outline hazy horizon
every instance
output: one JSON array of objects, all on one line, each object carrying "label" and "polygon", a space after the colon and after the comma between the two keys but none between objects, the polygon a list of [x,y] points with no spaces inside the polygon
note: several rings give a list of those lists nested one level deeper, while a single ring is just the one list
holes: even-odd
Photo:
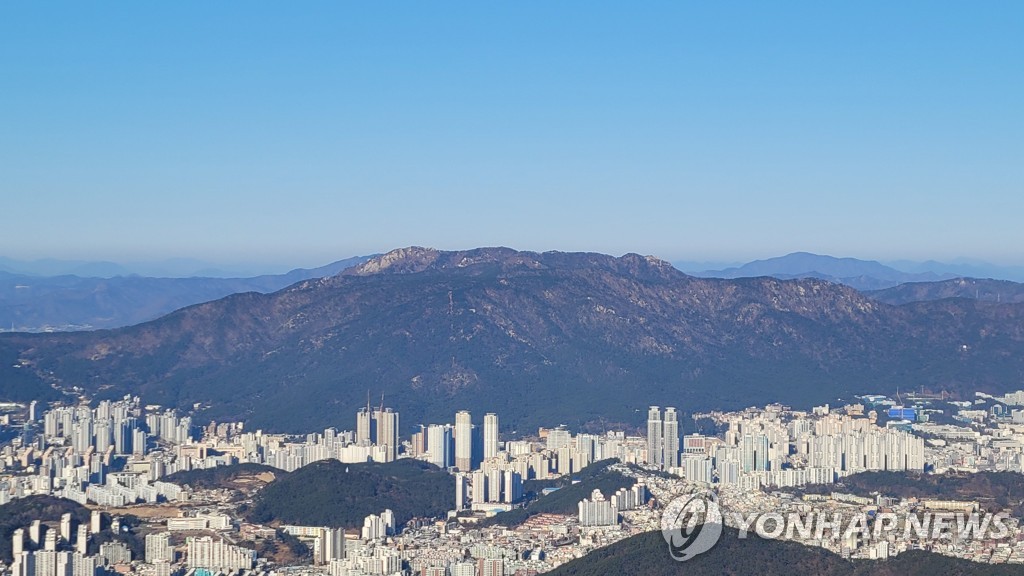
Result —
[{"label": "hazy horizon", "polygon": [[[99,277],[127,275],[180,277],[208,275],[214,277],[242,277],[284,273],[298,269],[312,269],[350,258],[366,257],[405,247],[398,246],[365,254],[330,257],[325,260],[314,260],[307,257],[297,259],[293,262],[247,261],[220,261],[186,257],[130,260],[45,258],[23,259],[0,255],[0,270],[35,276],[49,276],[63,274],[88,276],[90,271],[97,272]],[[997,262],[968,258],[944,260],[936,259],[885,259],[834,254],[823,254],[804,250],[796,252],[838,258],[852,258],[863,261],[874,261],[901,271],[914,272],[923,265],[934,264],[937,268],[946,265],[951,267],[972,266],[983,268],[996,268],[1017,269],[1021,264]],[[752,262],[782,257],[792,254],[780,254],[748,259],[673,258],[633,251],[610,254],[617,257],[631,252],[654,256],[670,262],[683,271],[702,272],[738,267]],[[462,248],[436,248],[440,250],[467,250],[486,246],[475,246]],[[546,252],[550,250],[527,250],[537,252]]]}]

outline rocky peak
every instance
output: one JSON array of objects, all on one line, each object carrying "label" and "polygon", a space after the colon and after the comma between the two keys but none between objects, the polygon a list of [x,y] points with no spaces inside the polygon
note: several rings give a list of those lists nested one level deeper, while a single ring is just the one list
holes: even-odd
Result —
[{"label": "rocky peak", "polygon": [[343,272],[341,276],[365,276],[384,273],[403,274],[423,272],[427,270],[447,270],[470,269],[485,265],[495,265],[507,272],[519,270],[596,268],[623,273],[632,273],[644,276],[683,276],[670,263],[653,256],[644,256],[630,253],[618,258],[602,254],[549,251],[542,253],[516,250],[504,247],[489,247],[458,251],[444,251],[416,246],[396,249]]},{"label": "rocky peak", "polygon": [[398,273],[411,273],[423,271],[436,261],[442,253],[436,249],[413,246],[389,251],[385,254],[375,257],[360,265],[341,273],[345,275],[366,276],[385,272]]}]

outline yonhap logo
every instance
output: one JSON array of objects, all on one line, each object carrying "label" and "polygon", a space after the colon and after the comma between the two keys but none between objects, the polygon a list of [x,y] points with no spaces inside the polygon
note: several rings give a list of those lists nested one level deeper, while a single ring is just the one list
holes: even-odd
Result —
[{"label": "yonhap logo", "polygon": [[669,547],[670,554],[676,561],[685,561],[711,549],[717,542],[722,534],[723,518],[717,502],[717,497],[712,491],[685,495],[673,499],[666,507],[661,516],[661,528],[663,536]]}]

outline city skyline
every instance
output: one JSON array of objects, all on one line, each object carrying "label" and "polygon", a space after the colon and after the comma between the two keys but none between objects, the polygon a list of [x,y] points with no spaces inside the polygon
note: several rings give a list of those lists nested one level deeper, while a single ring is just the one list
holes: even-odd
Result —
[{"label": "city skyline", "polygon": [[[332,571],[386,557],[396,573],[402,561],[433,567],[429,573],[446,574],[443,566],[464,561],[465,537],[511,537],[510,549],[518,549],[519,538],[534,539],[538,528],[550,527],[559,546],[569,545],[584,553],[657,527],[660,509],[681,489],[715,489],[729,526],[748,526],[757,518],[773,515],[802,525],[811,518],[830,518],[837,506],[850,512],[883,506],[889,518],[916,513],[978,512],[980,503],[970,498],[896,498],[876,492],[869,497],[838,491],[830,486],[866,472],[1018,472],[1024,468],[1022,446],[1004,435],[1018,431],[1024,420],[1024,390],[997,397],[979,393],[977,403],[908,394],[909,408],[886,396],[868,394],[842,406],[796,410],[777,404],[740,411],[693,415],[712,419],[723,427],[715,434],[677,435],[675,407],[649,407],[649,435],[569,433],[563,426],[540,430],[538,436],[509,436],[495,455],[465,469],[455,466],[452,447],[459,436],[472,439],[471,454],[480,440],[467,410],[454,413],[456,425],[430,425],[444,430],[446,478],[453,486],[447,522],[405,522],[389,507],[370,513],[356,529],[290,523],[278,528],[312,546],[311,564]],[[43,526],[37,519],[14,530],[12,576],[99,576],[118,566],[152,565],[162,574],[175,574],[176,567],[267,570],[264,554],[234,543],[232,533],[266,529],[237,524],[223,507],[210,510],[207,492],[220,496],[222,488],[182,485],[169,474],[244,463],[261,464],[289,472],[326,460],[340,460],[347,476],[351,465],[398,465],[385,451],[352,453],[351,448],[365,447],[365,428],[384,429],[366,424],[367,407],[356,413],[356,429],[284,435],[247,431],[241,421],[196,427],[187,416],[130,398],[72,405],[52,403],[47,411],[27,403],[11,414],[25,418],[22,434],[4,448],[10,462],[31,473],[6,476],[0,504],[47,493],[80,504],[92,502],[111,510],[163,502],[170,517],[144,519],[145,557],[140,558],[122,542],[103,542],[103,524],[119,534],[121,518],[94,510],[90,520],[67,513]],[[837,534],[824,538],[802,531],[782,538],[820,547],[849,558],[888,559],[937,537],[925,531],[881,530],[864,541]],[[979,557],[988,540],[966,533],[962,541],[936,547],[940,554],[991,563],[1024,562],[1024,547],[1017,546]],[[532,506],[577,483],[584,483],[565,512],[529,515]],[[567,558],[545,563],[542,556],[498,558],[497,570],[552,568],[578,555],[570,549]],[[990,538],[1016,540],[1023,526],[1005,513],[995,514]],[[126,444],[111,434],[122,423],[149,440]],[[401,459],[434,460],[432,454],[417,449],[416,432]],[[430,543],[426,556],[405,556],[403,542]],[[526,523],[476,525],[487,518],[514,519],[526,505]],[[559,482],[543,494],[527,493],[525,482]],[[139,463],[115,472],[115,453]],[[490,558],[496,548],[470,549],[474,558]],[[952,411],[956,425],[929,421]],[[376,420],[398,413],[382,407],[374,411]],[[452,523],[457,524],[453,550],[446,535]],[[812,491],[800,499],[789,490],[806,486]],[[487,412],[483,422],[496,425],[497,413]],[[603,483],[603,478],[632,479],[625,484]],[[568,528],[579,537],[575,543],[562,538]],[[100,539],[99,554],[91,555],[94,539]]]},{"label": "city skyline", "polygon": [[1019,574],[1024,566],[1024,156],[1024,4],[1017,2],[703,2],[331,3],[81,3],[59,0],[47,3],[0,3],[0,188],[8,202],[0,230],[0,576],[462,576],[768,574]]}]

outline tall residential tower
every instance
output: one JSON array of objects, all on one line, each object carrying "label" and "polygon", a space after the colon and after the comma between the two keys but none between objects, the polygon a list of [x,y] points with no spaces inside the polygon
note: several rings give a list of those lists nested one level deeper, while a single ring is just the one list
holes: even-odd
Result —
[{"label": "tall residential tower", "polygon": [[460,471],[465,472],[472,470],[473,440],[473,427],[470,412],[463,410],[456,413],[455,424],[455,465]]},{"label": "tall residential tower", "polygon": [[663,432],[661,409],[657,406],[651,406],[649,409],[647,427],[648,459],[648,463],[659,468],[663,468],[663,453],[662,430]]},{"label": "tall residential tower", "polygon": [[651,406],[649,410],[647,427],[648,457],[648,464],[663,470],[678,467],[680,462],[679,458],[680,442],[678,416],[676,409],[672,407],[667,407],[663,415],[659,406]]},{"label": "tall residential tower", "polygon": [[662,460],[664,469],[675,468],[679,466],[680,441],[679,430],[679,425],[677,417],[676,409],[672,407],[667,407],[664,416],[662,440],[663,448],[663,456]]},{"label": "tall residential tower", "polygon": [[497,456],[499,445],[499,425],[498,416],[493,413],[487,413],[484,418],[483,443],[483,457],[485,460]]}]

